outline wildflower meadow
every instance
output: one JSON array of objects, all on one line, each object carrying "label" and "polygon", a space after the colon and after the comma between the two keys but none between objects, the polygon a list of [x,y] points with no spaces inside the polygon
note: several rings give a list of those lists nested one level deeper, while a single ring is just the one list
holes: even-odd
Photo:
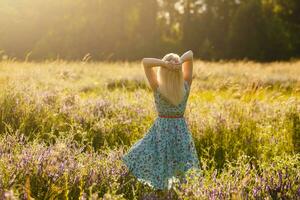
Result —
[{"label": "wildflower meadow", "polygon": [[[147,82],[140,62],[95,62],[89,61],[75,62],[59,60],[38,62],[21,62],[7,59],[0,62],[0,199],[100,199],[113,200],[136,199],[163,199],[160,194],[149,186],[141,183],[131,174],[121,160],[121,156],[136,142],[143,137],[157,116],[152,92]],[[227,62],[206,62],[195,59],[193,81],[185,115],[186,120],[195,143],[201,167],[199,171],[191,170],[187,173],[185,182],[177,182],[164,199],[180,199],[184,200],[213,199],[300,199],[300,61],[259,63],[249,61]]]}]

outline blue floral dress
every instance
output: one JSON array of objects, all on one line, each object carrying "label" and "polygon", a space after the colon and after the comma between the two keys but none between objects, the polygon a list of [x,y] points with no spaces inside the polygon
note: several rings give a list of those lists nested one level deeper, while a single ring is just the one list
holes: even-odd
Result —
[{"label": "blue floral dress", "polygon": [[[123,155],[122,160],[127,166],[129,170],[139,181],[156,189],[170,189],[174,180],[179,176],[184,175],[189,169],[193,167],[197,169],[200,169],[199,161],[194,142],[186,123],[185,118],[165,118],[157,117],[153,124],[143,138],[139,140],[129,149],[127,153]],[[158,90],[154,90],[154,95],[156,110],[159,115],[174,116],[183,115],[185,110],[190,90],[188,83],[184,81],[185,93],[183,100],[179,105],[175,106],[171,104],[160,94]]]}]

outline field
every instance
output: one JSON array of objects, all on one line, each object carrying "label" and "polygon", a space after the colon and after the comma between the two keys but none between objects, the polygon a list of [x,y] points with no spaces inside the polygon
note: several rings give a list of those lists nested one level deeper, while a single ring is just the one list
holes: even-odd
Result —
[{"label": "field", "polygon": [[[153,96],[146,81],[140,62],[68,62],[64,61],[22,62],[7,60],[0,63],[0,199],[160,199],[161,195],[137,181],[120,160],[121,156],[138,140],[142,138],[156,117]],[[203,62],[197,59],[194,64],[194,78],[185,115],[196,146],[202,170],[198,172],[190,171],[188,180],[177,185],[167,198],[176,199],[300,199],[300,61],[268,63],[264,64],[244,61],[234,62]]]}]

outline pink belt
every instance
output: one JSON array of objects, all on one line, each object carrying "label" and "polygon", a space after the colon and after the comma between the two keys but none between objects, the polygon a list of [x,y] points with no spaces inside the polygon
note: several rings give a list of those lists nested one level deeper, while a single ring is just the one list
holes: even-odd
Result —
[{"label": "pink belt", "polygon": [[177,116],[171,116],[159,115],[160,118],[183,118],[183,115]]}]

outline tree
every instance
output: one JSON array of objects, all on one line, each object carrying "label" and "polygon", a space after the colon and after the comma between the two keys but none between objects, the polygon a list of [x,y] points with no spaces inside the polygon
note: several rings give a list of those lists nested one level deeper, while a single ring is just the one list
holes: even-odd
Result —
[{"label": "tree", "polygon": [[266,60],[272,60],[278,58],[284,59],[286,56],[285,52],[287,52],[289,48],[288,45],[289,42],[284,30],[283,26],[279,19],[273,16],[271,11],[264,10],[263,6],[259,0],[249,0],[241,5],[237,11],[232,21],[228,41],[230,56],[232,58],[240,59],[245,58],[259,60],[261,61]]}]

